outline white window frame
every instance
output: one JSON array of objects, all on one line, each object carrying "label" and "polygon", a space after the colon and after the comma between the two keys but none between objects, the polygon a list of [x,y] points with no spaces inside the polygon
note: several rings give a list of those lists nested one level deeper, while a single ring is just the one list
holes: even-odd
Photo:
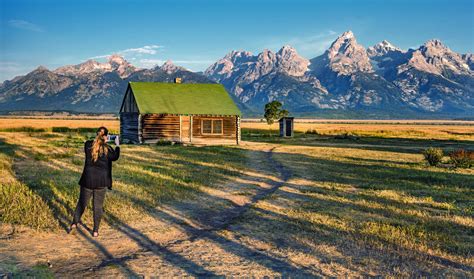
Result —
[{"label": "white window frame", "polygon": [[[223,135],[223,129],[224,131],[223,123],[223,119],[219,118],[218,119],[214,118],[202,118],[201,121],[201,134],[204,135]],[[211,120],[211,133],[205,133],[203,129],[203,122],[206,120]],[[219,133],[214,133],[214,122],[216,121],[220,121],[221,125],[221,132]]]}]

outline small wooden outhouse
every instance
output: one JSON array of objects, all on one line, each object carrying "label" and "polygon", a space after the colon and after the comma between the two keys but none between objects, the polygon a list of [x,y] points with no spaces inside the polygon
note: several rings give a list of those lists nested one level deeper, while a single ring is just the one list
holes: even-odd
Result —
[{"label": "small wooden outhouse", "polygon": [[294,133],[294,117],[284,117],[279,120],[279,123],[280,137],[293,137]]},{"label": "small wooden outhouse", "polygon": [[219,84],[196,84],[145,82],[129,82],[120,111],[120,131],[122,139],[134,143],[155,143],[159,141],[169,141],[187,143],[218,144],[240,144],[240,121],[241,113],[223,86]]}]

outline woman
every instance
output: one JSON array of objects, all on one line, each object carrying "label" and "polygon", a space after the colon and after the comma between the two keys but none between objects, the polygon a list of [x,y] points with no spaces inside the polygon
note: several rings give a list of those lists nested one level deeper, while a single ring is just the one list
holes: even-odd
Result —
[{"label": "woman", "polygon": [[103,212],[103,205],[106,189],[112,190],[112,161],[118,160],[120,154],[119,141],[118,135],[115,139],[115,150],[107,144],[108,135],[108,131],[106,127],[101,127],[97,130],[95,139],[86,141],[84,145],[85,159],[84,169],[79,182],[80,188],[80,196],[75,211],[73,219],[69,232],[76,228],[86,207],[91,197],[93,197],[93,217],[94,221],[93,236],[97,238],[100,223]]}]

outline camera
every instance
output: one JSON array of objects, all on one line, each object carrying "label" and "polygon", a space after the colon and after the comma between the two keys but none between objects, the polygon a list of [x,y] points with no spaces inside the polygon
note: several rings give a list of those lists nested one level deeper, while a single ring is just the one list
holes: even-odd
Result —
[{"label": "camera", "polygon": [[108,135],[107,137],[107,141],[110,142],[116,141],[114,140],[120,135]]}]

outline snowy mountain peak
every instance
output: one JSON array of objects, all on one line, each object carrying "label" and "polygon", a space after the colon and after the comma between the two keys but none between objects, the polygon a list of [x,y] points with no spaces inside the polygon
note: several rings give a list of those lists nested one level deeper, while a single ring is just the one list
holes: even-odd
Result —
[{"label": "snowy mountain peak", "polygon": [[67,76],[75,76],[89,74],[102,74],[108,72],[116,72],[119,76],[123,78],[138,70],[135,66],[132,65],[121,56],[115,54],[108,57],[108,61],[105,63],[101,63],[97,61],[90,59],[82,63],[75,65],[70,65],[61,67],[54,70],[54,73]]},{"label": "snowy mountain peak", "polygon": [[463,54],[462,57],[463,59],[467,64],[471,70],[472,71],[474,71],[474,54],[470,53],[466,53],[468,54]]},{"label": "snowy mountain peak", "polygon": [[426,44],[422,45],[428,48],[432,47],[433,48],[448,48],[438,39],[431,39],[424,43]]},{"label": "snowy mountain peak", "polygon": [[345,32],[340,36],[339,37],[339,38],[347,40],[348,39],[353,39],[354,37],[354,35],[352,31],[350,30],[349,30]]},{"label": "snowy mountain peak", "polygon": [[268,63],[273,62],[273,61],[275,58],[275,53],[268,49],[264,49],[262,52],[257,55],[257,59],[263,63]]},{"label": "snowy mountain peak", "polygon": [[234,50],[230,52],[216,63],[227,61],[228,61],[233,64],[247,62],[253,57],[251,52],[245,51],[240,51],[242,50],[236,51],[238,50]]},{"label": "snowy mountain peak", "polygon": [[361,47],[357,42],[355,37],[352,31],[346,31],[341,35],[333,42],[328,50],[331,55],[334,56],[338,53],[343,53],[341,54],[347,53],[357,48]]},{"label": "snowy mountain peak", "polygon": [[168,60],[162,65],[161,65],[160,69],[168,74],[174,73],[181,70],[186,70],[185,68],[178,66],[175,65],[172,61],[173,60]]},{"label": "snowy mountain peak", "polygon": [[49,71],[49,69],[44,66],[41,65],[37,67],[34,71]]},{"label": "snowy mountain peak", "polygon": [[289,45],[285,45],[276,53],[282,55],[295,53],[297,52],[296,49]]},{"label": "snowy mountain peak", "polygon": [[439,40],[435,39],[429,41],[413,52],[407,64],[399,67],[398,72],[402,72],[412,67],[418,70],[439,75],[445,75],[450,72],[457,74],[471,75],[473,74],[466,60],[458,53],[452,51]]},{"label": "snowy mountain peak", "polygon": [[123,65],[124,64],[129,64],[123,57],[117,54],[112,54],[110,57],[109,55],[108,62],[111,64]]},{"label": "snowy mountain peak", "polygon": [[138,70],[136,67],[131,64],[121,56],[117,55],[118,54],[114,54],[109,57],[108,62],[107,64],[110,65],[111,70],[116,72],[120,75],[119,76],[123,78],[128,76],[134,72]]},{"label": "snowy mountain peak", "polygon": [[357,43],[353,34],[352,31],[346,31],[335,40],[331,45],[328,51],[337,52],[342,49],[344,49],[344,45],[345,46],[352,44]]},{"label": "snowy mountain peak", "polygon": [[414,117],[418,115],[430,117],[434,115],[460,117],[474,117],[474,111],[474,56],[470,54],[459,54],[451,50],[439,40],[430,40],[419,48],[402,51],[387,41],[383,41],[367,49],[358,44],[353,33],[348,31],[339,36],[323,54],[311,60],[311,64],[292,47],[287,45],[276,51],[266,50],[254,55],[248,51],[236,50],[230,52],[209,67],[204,74],[183,71],[169,60],[159,67],[139,70],[119,55],[112,55],[101,61],[88,60],[76,65],[64,66],[53,71],[40,67],[31,72],[0,84],[0,110],[71,110],[89,112],[118,112],[127,82],[136,81],[170,82],[176,77],[183,77],[186,82],[208,83],[219,82],[227,89],[244,113],[262,113],[265,103],[279,99],[293,114],[312,115],[345,115],[360,115],[388,117]]},{"label": "snowy mountain peak", "polygon": [[343,75],[349,75],[358,71],[365,72],[372,72],[373,70],[366,51],[364,47],[358,44],[352,31],[346,31],[335,40],[327,51],[323,55],[323,59],[327,61],[331,70]]},{"label": "snowy mountain peak", "polygon": [[204,73],[205,75],[219,80],[223,78],[228,77],[232,74],[234,68],[247,63],[251,61],[256,59],[251,52],[240,50],[233,50],[227,54],[216,62],[207,68]]},{"label": "snowy mountain peak", "polygon": [[234,60],[237,57],[247,57],[252,55],[251,52],[239,50],[233,50],[230,52],[225,56],[224,55],[224,59]]},{"label": "snowy mountain peak", "polygon": [[84,62],[76,65],[69,65],[58,68],[53,71],[57,74],[69,76],[74,76],[91,73],[94,72],[103,72],[108,71],[110,70],[110,66],[105,64],[103,64],[93,60],[88,60]]},{"label": "snowy mountain peak", "polygon": [[276,53],[268,49],[265,49],[257,55],[253,55],[249,52],[243,51],[233,51],[209,67],[203,74],[222,84],[232,84],[232,90],[237,95],[243,92],[243,88],[265,77],[281,76],[298,77],[303,77],[308,70],[309,61],[305,58],[299,55],[295,49],[289,45],[285,45],[279,50]]},{"label": "snowy mountain peak", "polygon": [[303,76],[308,69],[309,64],[309,60],[299,55],[295,49],[288,45],[284,45],[276,54],[276,66],[280,72],[283,72],[291,76]]},{"label": "snowy mountain peak", "polygon": [[374,46],[375,47],[382,49],[393,50],[400,50],[400,48],[396,47],[392,44],[386,40],[383,40],[383,41]]},{"label": "snowy mountain peak", "polygon": [[367,51],[370,57],[378,56],[382,56],[385,55],[390,52],[403,52],[401,49],[395,46],[386,40],[383,40],[383,41],[373,46],[368,48]]}]

